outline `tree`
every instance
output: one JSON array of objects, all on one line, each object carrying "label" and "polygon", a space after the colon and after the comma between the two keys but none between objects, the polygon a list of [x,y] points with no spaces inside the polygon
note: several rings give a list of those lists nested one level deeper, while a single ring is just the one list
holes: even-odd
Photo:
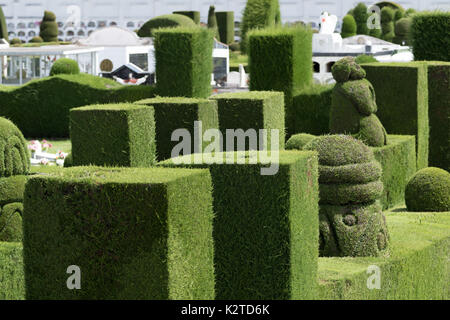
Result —
[{"label": "tree", "polygon": [[43,19],[40,26],[40,36],[44,41],[45,42],[57,42],[58,40],[58,26],[56,22],[56,17],[54,13],[49,11],[45,11]]},{"label": "tree", "polygon": [[352,14],[356,22],[357,28],[357,34],[364,35],[370,34],[367,25],[368,18],[369,16],[367,12],[367,8],[365,4],[363,3],[358,3],[356,7],[354,9]]},{"label": "tree", "polygon": [[9,41],[8,34],[7,26],[3,11],[1,7],[0,8],[0,39],[4,39],[8,41]]},{"label": "tree", "polygon": [[356,22],[353,16],[348,14],[343,19],[342,29],[341,34],[342,38],[346,38],[348,37],[355,36],[356,34],[357,29]]},{"label": "tree", "polygon": [[208,24],[208,28],[212,30],[214,32],[214,36],[217,40],[221,41],[218,27],[217,20],[215,13],[215,7],[211,5],[209,8],[207,26]]}]

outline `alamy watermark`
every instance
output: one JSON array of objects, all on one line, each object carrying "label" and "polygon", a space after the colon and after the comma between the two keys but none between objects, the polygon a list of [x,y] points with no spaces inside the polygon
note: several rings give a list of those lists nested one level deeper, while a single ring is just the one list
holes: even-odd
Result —
[{"label": "alamy watermark", "polygon": [[73,289],[80,290],[81,288],[81,271],[80,267],[75,265],[72,265],[67,268],[66,272],[67,274],[71,274],[68,278],[66,282],[67,288],[70,290],[75,290]]},{"label": "alamy watermark", "polygon": [[378,266],[374,265],[370,265],[367,269],[367,274],[371,274],[370,275],[367,280],[366,284],[368,289],[370,290],[377,289],[381,289],[381,270]]},{"label": "alamy watermark", "polygon": [[[226,145],[224,149],[224,136],[220,130],[216,129],[209,129],[202,132],[202,121],[194,121],[194,137],[192,137],[190,132],[186,129],[178,129],[173,132],[170,141],[179,142],[172,150],[171,155],[174,164],[249,164],[261,164],[270,166],[261,168],[261,175],[277,175],[279,168],[279,129],[270,129],[270,140],[268,140],[268,129],[249,129],[245,131],[242,129],[226,129],[225,135],[226,141]],[[192,139],[194,139],[194,150],[192,150]],[[267,149],[268,141],[270,141],[270,150]]]},{"label": "alamy watermark", "polygon": [[381,29],[381,11],[380,7],[376,5],[373,5],[367,8],[367,12],[369,16],[367,20],[367,26],[369,30],[377,29]]}]

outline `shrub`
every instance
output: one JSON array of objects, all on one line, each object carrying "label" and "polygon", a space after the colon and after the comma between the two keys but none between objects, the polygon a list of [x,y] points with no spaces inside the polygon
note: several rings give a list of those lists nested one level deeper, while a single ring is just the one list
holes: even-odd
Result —
[{"label": "shrub", "polygon": [[304,146],[312,140],[316,138],[316,136],[310,134],[302,133],[292,135],[286,143],[286,150],[302,150]]},{"label": "shrub", "polygon": [[378,110],[377,114],[389,134],[412,135],[416,136],[417,164],[417,170],[428,166],[429,127],[428,114],[427,67],[425,63],[413,62],[411,63],[374,63],[362,65],[368,77],[367,78],[373,86],[375,90]]},{"label": "shrub", "polygon": [[191,18],[198,26],[200,23],[200,12],[198,11],[174,11],[173,14],[183,15],[188,17]]},{"label": "shrub", "polygon": [[56,22],[56,17],[54,13],[49,11],[45,11],[43,19],[40,25],[40,32],[39,36],[45,41],[43,42],[57,42],[58,40],[58,26]]},{"label": "shrub", "polygon": [[443,169],[432,167],[419,170],[411,179],[406,186],[405,195],[406,206],[409,211],[421,212],[438,211],[450,211],[450,173]]},{"label": "shrub", "polygon": [[[273,148],[272,143],[272,130],[278,130],[279,138],[279,149],[284,149],[285,144],[284,107],[284,101],[282,92],[268,92],[252,91],[250,92],[224,93],[212,97],[212,99],[217,101],[218,105],[219,125],[221,133],[225,134],[227,129],[232,129],[236,130],[241,129],[245,132],[251,129],[258,130],[267,129],[267,149]],[[230,143],[234,145],[234,150],[237,151],[237,146],[234,138],[230,141],[225,135],[224,140],[224,147]],[[258,133],[258,150],[263,149],[262,142]],[[245,150],[249,150],[249,142],[246,138],[245,145]]]},{"label": "shrub", "polygon": [[155,161],[155,130],[154,109],[150,107],[127,104],[119,104],[115,105],[96,105],[70,109],[70,127],[72,147],[72,160],[74,166],[90,165],[107,166],[140,167],[150,167]]},{"label": "shrub", "polygon": [[329,117],[332,99],[331,98],[334,85],[313,85],[299,91],[294,97],[292,107],[286,110],[286,122],[289,136],[293,134],[302,132],[317,135],[329,133]]},{"label": "shrub", "polygon": [[395,24],[395,34],[394,43],[402,45],[402,44],[409,45],[410,43],[410,35],[412,20],[411,18],[400,18]]},{"label": "shrub", "polygon": [[0,39],[4,39],[8,41],[9,41],[8,32],[6,21],[2,8],[0,6]]},{"label": "shrub", "polygon": [[36,36],[32,38],[29,42],[30,43],[43,43],[43,39],[39,36]]},{"label": "shrub", "polygon": [[343,20],[341,34],[342,38],[345,38],[355,36],[357,31],[357,27],[356,22],[353,16],[348,14],[343,18]]},{"label": "shrub", "polygon": [[29,156],[27,145],[27,143],[19,129],[10,121],[4,118],[0,118],[0,177],[9,177],[15,175],[23,175],[28,173],[30,167]]},{"label": "shrub", "polygon": [[[179,166],[210,168],[214,188],[213,193],[215,218],[213,229],[216,275],[216,299],[264,299],[310,299],[315,296],[317,258],[318,220],[317,155],[311,152],[280,151],[278,174],[270,176],[261,175],[261,168],[268,167],[259,162],[251,164],[246,156],[246,164],[192,164]],[[171,159],[159,164],[163,166],[172,167],[182,159]],[[218,155],[224,159],[236,157],[236,153],[227,153]],[[192,160],[193,156],[184,157]]]},{"label": "shrub", "polygon": [[[104,168],[91,167],[63,169],[61,173],[33,177],[26,186],[24,209],[24,256],[27,299],[132,299],[183,299],[214,299],[214,266],[213,261],[211,176],[207,170],[179,170],[159,168],[148,169]],[[65,270],[74,263],[82,269],[82,290],[68,290],[66,285],[67,277]],[[109,266],[106,273],[103,267]]]},{"label": "shrub", "polygon": [[215,7],[210,5],[208,13],[208,18],[207,25],[209,29],[213,32],[215,38],[220,41],[220,37],[219,30],[215,13]]},{"label": "shrub", "polygon": [[360,2],[356,6],[353,11],[353,16],[355,20],[357,27],[357,31],[355,32],[359,35],[367,35],[369,30],[368,31],[367,22],[368,18],[367,7],[364,3]]},{"label": "shrub", "polygon": [[401,9],[396,9],[398,10],[395,10],[394,18],[394,22],[396,22],[401,19],[405,16],[405,10]]},{"label": "shrub", "polygon": [[383,194],[380,200],[384,209],[392,208],[393,207],[404,202],[404,195],[405,187],[410,178],[416,171],[416,163],[415,140],[415,136],[410,136],[388,135],[388,144],[382,147],[372,148],[376,159],[381,164],[383,173],[381,179],[384,185]]},{"label": "shrub", "polygon": [[[379,179],[381,175],[380,168],[371,149],[363,143],[349,136],[341,135],[325,135],[317,138],[309,142],[303,149],[312,150],[319,152],[319,173],[324,173],[324,177],[319,174],[320,206],[319,218],[320,222],[320,232],[319,251],[322,256],[378,256],[382,250],[387,249],[388,235],[383,214],[378,200],[383,190],[383,184]],[[340,179],[335,174],[339,175]]]},{"label": "shrub", "polygon": [[284,92],[285,96],[286,112],[290,109],[295,91],[308,86],[312,83],[312,34],[310,29],[299,26],[290,28],[286,27],[268,28],[260,30],[253,30],[248,33],[249,63],[249,70],[251,75],[250,82],[250,91],[263,91],[267,90],[280,91]]},{"label": "shrub", "polygon": [[428,63],[428,103],[429,107],[428,111],[430,127],[429,144],[429,165],[450,171],[450,133],[449,129],[450,125],[450,62],[439,62],[437,63]]},{"label": "shrub", "polygon": [[213,40],[213,36],[212,32],[203,28],[198,27],[194,28],[171,28],[161,29],[155,32],[155,53],[156,61],[157,91],[160,96],[174,96],[198,98],[208,98],[211,94],[211,74],[213,70],[212,56]]},{"label": "shrub", "polygon": [[79,74],[80,72],[79,66],[77,61],[67,58],[61,58],[57,60],[56,60],[54,64],[53,64],[50,72],[50,76],[52,76],[60,74]]},{"label": "shrub", "polygon": [[387,139],[387,135],[386,131],[376,115],[377,107],[373,86],[365,78],[366,73],[355,61],[353,57],[346,57],[336,62],[332,68],[332,72],[334,79],[338,82],[333,90],[330,117],[330,133],[349,134],[363,141],[370,146],[382,146],[386,144]]},{"label": "shrub", "polygon": [[382,9],[385,7],[388,7],[394,10],[403,9],[401,5],[395,2],[387,1],[382,1],[375,4],[376,5]]},{"label": "shrub", "polygon": [[59,75],[31,81],[24,85],[11,90],[0,90],[0,115],[10,119],[17,125],[26,137],[35,138],[45,137],[62,138],[69,138],[69,109],[92,104],[130,102],[155,96],[151,86],[123,86],[112,80],[81,73],[77,75]]},{"label": "shrub", "polygon": [[170,14],[158,16],[147,21],[137,32],[138,36],[143,37],[155,37],[154,31],[159,28],[178,27],[193,27],[197,24],[190,18],[185,15],[177,14]]},{"label": "shrub", "polygon": [[[382,34],[381,25],[377,28],[369,29],[368,32],[369,35],[376,38],[380,38],[381,39]],[[378,14],[376,13],[374,13],[369,15],[370,18],[373,19],[372,16],[376,15]],[[376,19],[378,18],[375,16],[375,20]]]},{"label": "shrub", "polygon": [[450,28],[450,12],[423,12],[416,14],[412,17],[411,34],[413,51],[415,60],[446,61],[450,61],[450,40],[448,37],[448,31]]},{"label": "shrub", "polygon": [[241,51],[246,53],[247,49],[247,34],[250,30],[255,29],[259,29],[274,26],[281,23],[280,19],[279,2],[278,0],[247,0],[247,2],[243,14],[241,26]]},{"label": "shrub", "polygon": [[417,11],[415,9],[411,8],[410,8],[406,10],[405,13],[404,17],[408,18],[417,13]]},{"label": "shrub", "polygon": [[372,56],[367,55],[363,54],[361,55],[360,55],[355,58],[355,62],[359,64],[365,63],[378,62],[378,60]]},{"label": "shrub", "polygon": [[234,52],[235,51],[240,51],[240,43],[238,42],[233,42],[229,45],[229,49]]},{"label": "shrub", "polygon": [[217,21],[219,33],[220,35],[220,41],[224,43],[229,45],[233,43],[234,41],[234,12],[232,11],[223,11],[221,12],[217,12],[215,13]]},{"label": "shrub", "polygon": [[18,38],[14,38],[10,41],[10,45],[17,45],[22,44],[22,41]]},{"label": "shrub", "polygon": [[380,12],[381,18],[382,39],[389,42],[392,42],[395,36],[394,29],[394,17],[395,13],[393,9],[388,6],[382,8],[381,10],[381,14]]},{"label": "shrub", "polygon": [[[219,129],[217,102],[205,99],[183,98],[155,98],[138,101],[136,104],[151,106],[155,109],[156,135],[156,151],[158,162],[170,158],[173,148],[180,142],[171,140],[172,135],[175,130],[182,128],[188,129],[191,137],[190,150],[187,154],[194,153],[197,143],[194,138],[198,134],[203,135],[207,129]],[[201,128],[196,130],[194,122],[201,121]],[[203,151],[202,140],[199,144],[199,149],[197,152]]]}]

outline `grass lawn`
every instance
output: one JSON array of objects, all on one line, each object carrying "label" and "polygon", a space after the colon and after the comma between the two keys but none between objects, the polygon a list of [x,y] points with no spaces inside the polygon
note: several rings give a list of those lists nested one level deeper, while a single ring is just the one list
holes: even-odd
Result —
[{"label": "grass lawn", "polygon": [[243,54],[240,54],[242,53],[238,51],[232,52],[230,50],[230,68],[233,69],[238,69],[239,65],[239,64],[243,64],[244,68],[248,66],[248,56]]},{"label": "grass lawn", "polygon": [[[61,140],[55,139],[57,140],[46,140],[53,145],[52,146],[47,152],[50,153],[56,153],[59,151],[65,152],[66,153],[70,153],[71,151],[71,141],[69,140]],[[29,142],[35,139],[28,139]],[[40,139],[41,143],[43,139]]]}]

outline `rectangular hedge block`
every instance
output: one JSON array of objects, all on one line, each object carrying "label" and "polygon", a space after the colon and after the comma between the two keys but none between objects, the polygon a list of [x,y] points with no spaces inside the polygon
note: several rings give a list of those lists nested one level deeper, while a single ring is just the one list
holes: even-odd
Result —
[{"label": "rectangular hedge block", "polygon": [[427,68],[426,63],[420,62],[413,62],[411,63],[376,63],[364,64],[363,67],[367,74],[367,79],[373,84],[376,94],[376,100],[378,108],[377,115],[389,134],[410,135],[416,135],[417,155],[417,170],[428,166],[429,134],[428,105],[428,89]]},{"label": "rectangular hedge block", "polygon": [[[412,212],[399,212],[402,208],[398,208],[385,214],[390,235],[390,256],[373,258],[319,258],[319,293],[316,299],[347,300],[437,300],[448,300],[450,296],[449,286],[450,280],[449,265],[450,253],[450,212],[442,212],[437,214]],[[380,289],[368,289],[367,284],[369,277],[374,276],[374,269],[369,269],[370,265],[378,267],[380,272]]]},{"label": "rectangular hedge block", "polygon": [[[180,142],[171,140],[172,135],[175,130],[184,128],[188,130],[191,136],[191,150],[194,154],[194,134],[194,122],[201,121],[202,127],[201,135],[207,130],[214,128],[218,130],[219,126],[217,106],[217,102],[212,100],[189,98],[155,98],[138,101],[136,104],[152,106],[155,110],[156,132],[156,152],[158,161],[160,161],[171,158],[172,149]],[[202,144],[199,144],[199,146],[203,149]]]},{"label": "rectangular hedge block", "polygon": [[213,34],[209,29],[199,27],[193,28],[188,28],[178,27],[176,28],[164,28],[156,30],[154,40],[156,64],[156,72],[157,94],[161,96],[208,98],[211,94],[211,75],[213,71],[212,53],[213,45]]},{"label": "rectangular hedge block", "polygon": [[287,108],[286,117],[286,121],[289,136],[299,133],[307,133],[317,135],[327,134],[330,132],[329,127],[329,123],[331,103],[331,98],[334,85],[313,85],[299,91],[293,98],[293,105]]},{"label": "rectangular hedge block", "polygon": [[150,107],[130,104],[120,104],[116,105],[96,105],[70,109],[70,124],[73,164],[74,166],[87,165],[133,167],[150,167],[155,161],[155,132],[154,109]]},{"label": "rectangular hedge block", "polygon": [[230,44],[235,41],[234,40],[234,12],[232,11],[219,11],[215,13],[217,21],[219,31],[220,39],[221,42],[226,44]]},{"label": "rectangular hedge block", "polygon": [[[168,160],[157,165],[170,167],[181,166],[210,169],[214,188],[213,193],[215,217],[213,231],[215,246],[216,288],[216,299],[260,300],[285,299],[311,299],[315,296],[317,281],[316,270],[317,266],[319,233],[318,218],[318,161],[316,152],[280,151],[278,164],[280,170],[274,175],[261,175],[261,169],[269,166],[261,163],[260,152],[255,159],[255,164],[250,164],[248,152],[244,164],[193,164],[194,155]],[[224,159],[230,157],[236,159],[238,153],[222,153],[218,157]],[[188,164],[177,164],[179,159]]]},{"label": "rectangular hedge block", "polygon": [[384,209],[391,208],[399,204],[404,202],[405,187],[409,180],[416,171],[416,163],[415,140],[415,136],[410,136],[388,135],[388,145],[382,147],[372,148],[376,159],[380,162],[383,171],[382,179],[384,186],[383,194],[381,200]]},{"label": "rectangular hedge block", "polygon": [[450,172],[450,85],[450,62],[430,62],[428,65],[428,85],[429,107],[430,134],[429,145],[429,165],[442,168]]},{"label": "rectangular hedge block", "polygon": [[0,242],[0,300],[21,300],[25,299],[24,269],[22,254],[22,243],[16,242]]},{"label": "rectangular hedge block", "polygon": [[[251,92],[225,93],[214,96],[210,99],[216,100],[218,104],[219,124],[221,133],[224,135],[224,151],[231,151],[225,149],[227,142],[225,135],[227,129],[241,129],[245,131],[249,129],[253,129],[257,131],[261,129],[267,129],[267,148],[270,149],[271,145],[271,129],[279,130],[279,148],[284,150],[285,140],[285,122],[284,97],[282,92],[263,92],[253,91]],[[258,147],[261,151],[260,144],[261,140],[258,135]],[[246,149],[248,149],[248,141],[246,141]]]},{"label": "rectangular hedge block", "polygon": [[[65,169],[61,173],[45,176],[37,176],[30,179],[26,187],[24,209],[24,254],[26,295],[27,299],[198,299],[214,299],[214,276],[212,226],[213,217],[211,176],[207,170],[196,170],[153,168],[149,169],[84,167]],[[71,274],[66,273],[68,266],[79,266],[81,273],[80,290],[67,288],[67,281]]]},{"label": "rectangular hedge block", "polygon": [[[312,82],[312,30],[301,27],[276,27],[250,31],[248,35],[249,39],[249,70],[251,75],[250,84],[251,91],[263,91],[267,90],[280,91],[284,92],[285,96],[286,110],[292,105],[292,99],[296,90],[309,86]],[[286,126],[290,125],[286,122]]]}]

